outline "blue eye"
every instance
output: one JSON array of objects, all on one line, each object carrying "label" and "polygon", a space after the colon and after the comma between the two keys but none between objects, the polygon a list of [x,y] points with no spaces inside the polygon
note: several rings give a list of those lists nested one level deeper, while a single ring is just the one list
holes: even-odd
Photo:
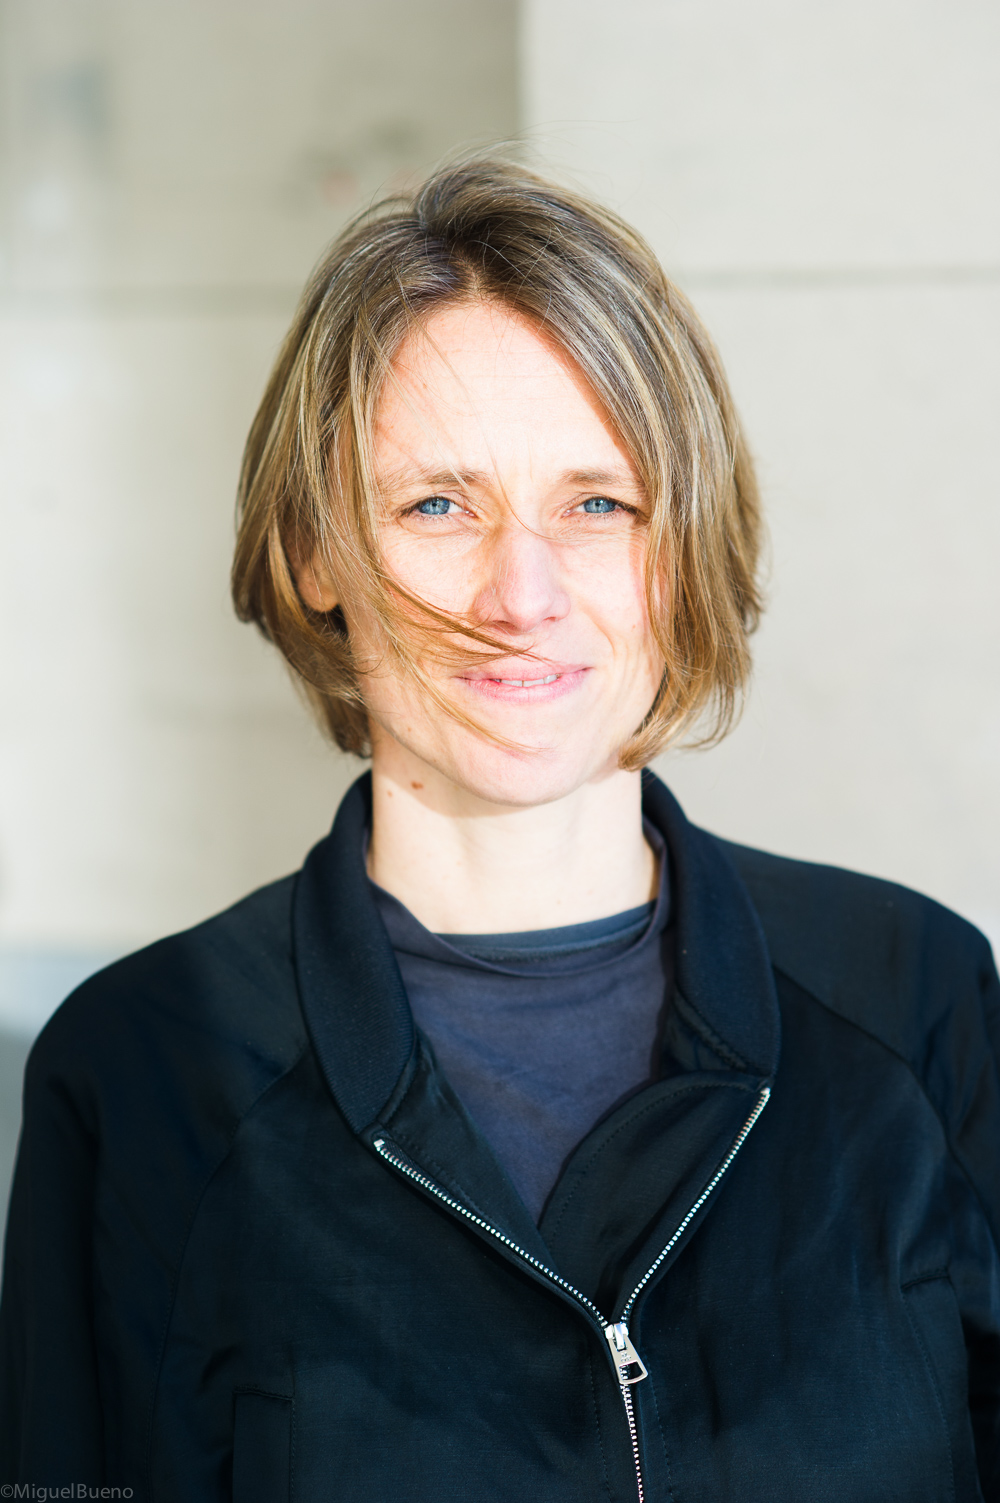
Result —
[{"label": "blue eye", "polygon": [[583,503],[583,512],[590,514],[606,514],[614,511],[618,503],[607,498],[601,497],[591,497]]},{"label": "blue eye", "polygon": [[448,510],[452,503],[447,497],[435,496],[422,501],[415,509],[420,514],[430,516],[441,516],[447,514]]}]

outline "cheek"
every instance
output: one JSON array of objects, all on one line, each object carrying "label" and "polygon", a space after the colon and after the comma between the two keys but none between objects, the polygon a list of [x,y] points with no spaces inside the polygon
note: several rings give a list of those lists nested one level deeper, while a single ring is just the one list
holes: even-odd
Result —
[{"label": "cheek", "polygon": [[410,679],[401,673],[389,670],[383,661],[369,674],[360,676],[360,690],[371,724],[373,739],[386,735],[393,739],[408,743],[415,729],[419,728],[427,718],[426,696],[422,696]]},{"label": "cheek", "polygon": [[433,546],[428,546],[428,540],[403,536],[383,543],[383,558],[388,573],[406,589],[423,601],[453,614],[465,614],[475,596],[477,580],[483,568],[480,556],[482,541],[457,534],[453,537],[435,539]]},{"label": "cheek", "polygon": [[393,649],[390,637],[377,615],[365,609],[355,610],[347,614],[347,623],[357,670],[361,697],[372,720],[393,736],[426,718],[428,708],[426,691],[402,665]]},{"label": "cheek", "polygon": [[649,634],[644,572],[644,552],[640,541],[622,539],[613,546],[583,550],[572,560],[571,579],[573,593],[579,605],[615,644],[630,647]]}]

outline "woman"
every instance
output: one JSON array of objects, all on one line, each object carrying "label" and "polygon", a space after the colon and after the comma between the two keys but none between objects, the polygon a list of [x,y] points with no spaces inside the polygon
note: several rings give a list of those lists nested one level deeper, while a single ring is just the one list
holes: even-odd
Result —
[{"label": "woman", "polygon": [[664,785],[641,770],[681,730],[724,730],[747,672],[760,526],[753,477],[718,360],[696,317],[634,234],[608,213],[511,165],[479,160],[438,172],[411,201],[385,204],[338,241],[311,281],[251,432],[244,467],[234,599],[285,653],[340,747],[372,758],[301,873],[93,978],[62,1007],[32,1054],[8,1242],[4,1304],[3,1477],[37,1485],[102,1484],[148,1500],[510,1499],[965,1500],[1000,1497],[1000,1103],[996,1052],[1000,991],[986,941],[959,918],[903,888],[730,846],[689,825]]}]

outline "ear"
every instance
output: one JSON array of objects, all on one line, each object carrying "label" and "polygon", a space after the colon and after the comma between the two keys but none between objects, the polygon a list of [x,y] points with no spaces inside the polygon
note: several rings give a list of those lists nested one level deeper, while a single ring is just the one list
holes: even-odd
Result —
[{"label": "ear", "polygon": [[313,611],[327,613],[333,610],[338,604],[338,595],[329,571],[325,564],[315,554],[302,564],[294,565],[294,573],[299,593],[305,604]]}]

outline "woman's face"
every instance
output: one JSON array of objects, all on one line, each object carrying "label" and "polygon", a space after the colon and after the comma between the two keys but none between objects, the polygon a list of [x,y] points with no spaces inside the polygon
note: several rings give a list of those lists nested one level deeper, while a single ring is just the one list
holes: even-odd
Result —
[{"label": "woman's face", "polygon": [[374,764],[418,787],[441,779],[492,804],[527,806],[550,802],[616,772],[619,748],[640,724],[653,702],[663,668],[647,620],[643,574],[645,500],[634,467],[576,368],[526,321],[495,303],[445,308],[403,344],[382,401],[374,437],[376,469],[384,504],[380,538],[390,573],[422,600],[481,625],[508,648],[503,658],[485,662],[470,643],[459,662],[423,664],[444,698],[516,748],[496,743],[448,716],[382,652],[378,623],[346,617],[368,668],[361,683],[372,723]]}]

